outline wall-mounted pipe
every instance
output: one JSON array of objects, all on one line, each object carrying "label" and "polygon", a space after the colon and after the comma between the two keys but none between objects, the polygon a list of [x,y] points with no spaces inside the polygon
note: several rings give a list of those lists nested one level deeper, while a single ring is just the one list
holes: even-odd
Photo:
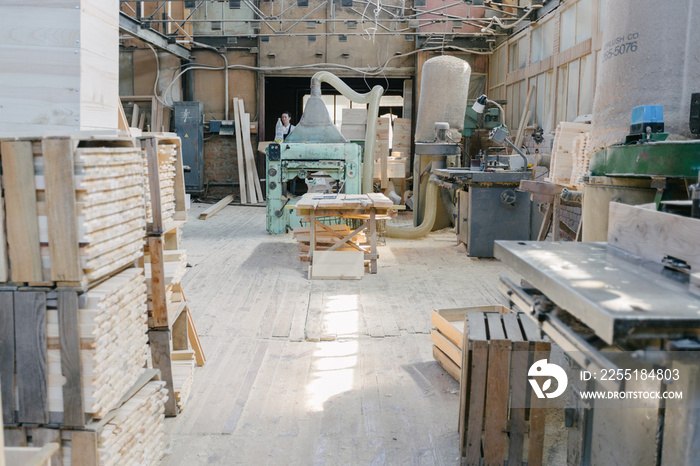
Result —
[{"label": "wall-mounted pipe", "polygon": [[[314,74],[311,81],[311,92],[313,93],[315,86],[320,90],[321,83],[325,82],[331,85],[343,95],[354,102],[368,104],[367,123],[364,152],[365,154],[363,164],[363,180],[362,189],[363,193],[369,193],[373,192],[374,151],[376,140],[376,129],[378,116],[379,102],[384,90],[380,85],[374,86],[369,93],[363,94],[356,93],[339,78],[330,72],[322,71]],[[388,157],[388,154],[383,154],[382,157]]]}]

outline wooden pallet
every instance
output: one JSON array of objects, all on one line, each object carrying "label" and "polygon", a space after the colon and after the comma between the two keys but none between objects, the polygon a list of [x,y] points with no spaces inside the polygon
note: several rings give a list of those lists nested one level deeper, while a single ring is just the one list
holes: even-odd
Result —
[{"label": "wooden pallet", "polygon": [[91,419],[101,419],[112,409],[143,372],[146,352],[146,288],[142,269],[132,268],[124,271],[82,294],[74,290],[21,290],[0,292],[0,315],[3,357],[0,366],[4,423],[9,425],[38,424],[52,424],[70,427],[82,427]]},{"label": "wooden pallet", "polygon": [[[522,464],[525,460],[529,466],[542,465],[545,419],[544,400],[533,395],[528,382],[528,369],[535,361],[548,358],[551,344],[543,340],[535,324],[522,314],[491,312],[468,312],[463,340],[459,419],[460,452],[467,465],[494,464],[502,465],[507,460],[508,464]],[[524,443],[527,439],[527,458],[523,457]]]},{"label": "wooden pallet", "polygon": [[38,448],[52,444],[61,445],[51,457],[51,465],[68,466],[108,466],[122,464],[158,464],[165,451],[164,414],[164,404],[167,394],[157,370],[150,369],[145,371],[141,377],[133,384],[115,408],[108,413],[102,420],[88,423],[80,430],[54,426],[31,426],[5,427],[5,443],[10,447],[29,447]]},{"label": "wooden pallet", "polygon": [[140,151],[134,139],[103,136],[78,136],[37,139],[7,139],[0,141],[0,157],[2,164],[5,205],[7,252],[0,251],[0,278],[15,284],[68,286],[85,287],[110,275],[139,258],[145,228],[143,194],[144,175],[140,161]]}]

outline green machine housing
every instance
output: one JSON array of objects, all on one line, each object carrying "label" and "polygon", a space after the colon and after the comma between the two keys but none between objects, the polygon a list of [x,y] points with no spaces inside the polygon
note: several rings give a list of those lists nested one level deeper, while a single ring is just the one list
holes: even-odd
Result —
[{"label": "green machine housing", "polygon": [[296,204],[295,196],[287,190],[287,183],[297,178],[304,181],[314,173],[322,171],[338,182],[338,191],[347,194],[360,194],[362,185],[361,163],[362,159],[362,146],[352,143],[282,143],[270,143],[266,150],[266,167],[267,231],[271,234],[280,234],[301,226],[301,219],[294,210],[285,207]]}]

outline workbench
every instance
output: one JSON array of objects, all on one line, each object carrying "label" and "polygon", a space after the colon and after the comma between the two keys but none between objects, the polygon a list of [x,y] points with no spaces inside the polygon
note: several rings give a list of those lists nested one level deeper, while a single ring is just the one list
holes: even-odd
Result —
[{"label": "workbench", "polygon": [[[300,198],[294,207],[302,220],[310,224],[310,237],[309,260],[313,268],[313,256],[316,249],[316,229],[320,228],[338,237],[339,241],[326,251],[334,251],[346,245],[364,253],[364,260],[369,260],[371,274],[377,274],[377,234],[376,221],[388,219],[396,215],[393,203],[389,198],[380,193],[364,194],[327,194],[307,193]],[[342,219],[357,219],[364,220],[361,226],[345,236],[340,234],[318,219],[336,217]],[[350,241],[354,236],[363,231],[368,232],[369,250]]]}]

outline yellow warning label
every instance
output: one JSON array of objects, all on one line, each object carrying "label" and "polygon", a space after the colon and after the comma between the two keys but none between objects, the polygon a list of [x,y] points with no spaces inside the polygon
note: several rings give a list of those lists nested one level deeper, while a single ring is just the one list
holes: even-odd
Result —
[{"label": "yellow warning label", "polygon": [[184,137],[187,138],[189,137],[187,133],[186,133]]}]

